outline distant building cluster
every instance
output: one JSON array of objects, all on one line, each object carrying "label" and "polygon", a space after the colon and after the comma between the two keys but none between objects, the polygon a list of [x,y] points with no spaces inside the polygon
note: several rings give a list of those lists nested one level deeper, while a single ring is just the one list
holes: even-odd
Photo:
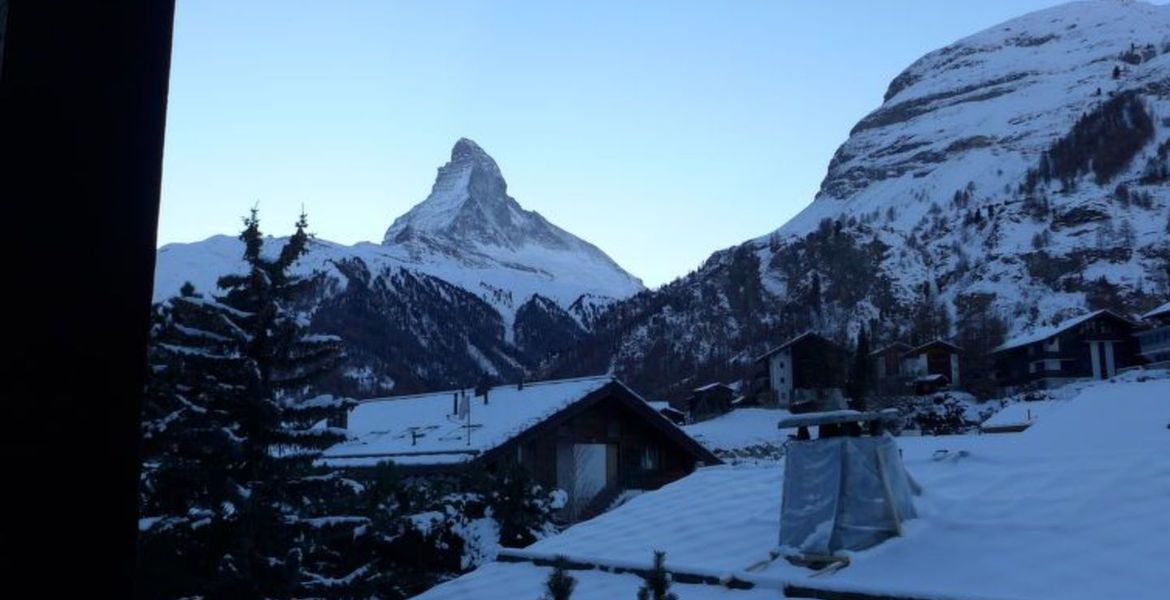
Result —
[{"label": "distant building cluster", "polygon": [[[987,356],[992,367],[992,379],[1006,395],[1027,388],[1052,388],[1074,380],[1110,378],[1125,369],[1146,366],[1170,366],[1170,302],[1142,315],[1142,322],[1135,322],[1107,309],[1095,311],[1013,338],[992,349]],[[802,333],[759,356],[752,403],[803,412],[811,410],[833,410],[846,408],[845,391],[848,351],[835,342],[813,332]],[[872,351],[868,356],[872,377],[872,392],[879,396],[924,395],[963,387],[962,365],[963,348],[941,338],[917,346],[898,341]],[[696,419],[707,413],[694,412]]]}]

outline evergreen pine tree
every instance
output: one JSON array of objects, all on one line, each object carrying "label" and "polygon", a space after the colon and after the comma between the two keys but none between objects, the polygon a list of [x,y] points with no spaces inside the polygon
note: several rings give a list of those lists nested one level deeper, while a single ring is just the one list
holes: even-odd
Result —
[{"label": "evergreen pine tree", "polygon": [[665,551],[655,551],[653,567],[644,578],[644,582],[637,595],[637,600],[678,600],[678,596],[669,590],[671,585],[670,577],[664,566]]},{"label": "evergreen pine tree", "polygon": [[546,591],[542,600],[569,600],[577,584],[577,580],[568,574],[566,567],[567,562],[564,556],[558,556],[555,561],[553,570],[546,581]]},{"label": "evergreen pine tree", "polygon": [[865,398],[868,394],[871,388],[870,357],[870,343],[864,324],[860,329],[853,359],[850,369],[847,393],[849,397],[850,407],[855,410],[865,410],[866,406]]},{"label": "evergreen pine tree", "polygon": [[981,399],[989,398],[999,391],[994,374],[994,357],[990,352],[1005,341],[1007,330],[1007,322],[993,310],[991,303],[993,296],[985,294],[971,294],[956,298],[956,308],[958,315],[956,326],[957,336],[956,343],[963,349],[959,356],[961,379],[961,387]]},{"label": "evergreen pine tree", "polygon": [[197,294],[192,286],[184,286],[180,296],[156,306],[149,357],[151,373],[147,386],[143,420],[142,514],[147,515],[140,525],[142,581],[147,597],[215,593],[222,568],[232,569],[231,541],[251,492],[242,472],[246,438],[238,417],[246,401],[245,375],[238,327],[224,316],[231,308]]},{"label": "evergreen pine tree", "polygon": [[166,588],[160,595],[198,595],[244,597],[331,596],[340,594],[366,566],[339,565],[340,554],[329,545],[342,531],[352,539],[352,529],[368,519],[331,513],[338,499],[354,493],[354,482],[313,470],[312,461],[326,448],[344,439],[345,431],[326,425],[349,407],[349,401],[311,394],[313,381],[333,368],[340,360],[340,340],[333,336],[307,334],[305,320],[294,311],[300,296],[311,289],[312,281],[292,275],[289,270],[308,249],[307,221],[302,214],[295,231],[274,260],[261,256],[263,241],[254,209],[241,235],[248,272],[219,279],[220,296],[205,299],[186,285],[179,296],[156,308],[144,425],[143,514],[153,515],[142,524],[142,565],[145,588]]},{"label": "evergreen pine tree", "polygon": [[821,280],[818,272],[814,271],[811,276],[810,293],[813,310],[818,318],[820,316],[822,309],[822,293]]},{"label": "evergreen pine tree", "polygon": [[487,486],[487,501],[492,510],[492,516],[499,524],[499,541],[501,546],[518,548],[527,546],[552,532],[551,525],[551,518],[553,511],[551,498],[532,478],[528,470],[518,465],[506,465],[491,478]]}]

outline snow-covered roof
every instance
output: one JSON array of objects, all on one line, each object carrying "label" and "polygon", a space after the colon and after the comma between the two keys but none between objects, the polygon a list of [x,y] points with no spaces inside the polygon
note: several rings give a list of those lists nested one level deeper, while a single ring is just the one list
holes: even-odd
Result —
[{"label": "snow-covered roof", "polygon": [[869,356],[874,356],[886,353],[892,350],[901,353],[913,349],[912,345],[902,342],[894,342],[870,352]]},{"label": "snow-covered roof", "polygon": [[934,346],[943,346],[955,352],[961,352],[962,348],[948,341],[940,339],[934,339],[911,349],[904,353],[907,355],[914,355],[919,354]]},{"label": "snow-covered roof", "polygon": [[682,415],[684,412],[670,405],[669,401],[647,401],[646,403],[659,412],[668,411]]},{"label": "snow-covered roof", "polygon": [[691,391],[697,393],[705,392],[719,387],[724,387],[730,389],[730,386],[722,382],[714,382],[695,388]]},{"label": "snow-covered roof", "polygon": [[[324,453],[321,462],[326,465],[340,467],[371,466],[385,460],[411,465],[457,464],[471,461],[481,454],[504,443],[563,409],[612,383],[621,384],[610,375],[550,381],[505,385],[489,388],[486,399],[475,396],[473,389],[455,390],[364,401],[350,411],[347,427],[354,439],[334,446]],[[470,433],[467,420],[453,414],[455,404],[461,396],[469,397]]]},{"label": "snow-covered roof", "polygon": [[[778,544],[783,465],[779,463],[704,468],[657,491],[642,494],[613,510],[523,549],[503,550],[513,560],[565,558],[612,568],[647,568],[655,550],[665,551],[667,569],[725,580],[731,577],[755,586],[752,590],[676,581],[671,588],[686,600],[751,600],[782,597],[785,585],[893,597],[974,598],[1161,599],[1170,582],[1164,559],[1170,552],[1170,538],[1149,533],[1170,530],[1165,494],[1170,476],[1161,457],[1170,453],[1170,438],[1165,429],[1169,415],[1170,379],[1139,381],[1134,379],[1087,384],[1060,410],[1045,414],[1043,420],[1017,436],[935,436],[898,438],[907,470],[927,492],[918,502],[920,517],[908,523],[903,536],[869,550],[851,553],[848,568],[817,574],[768,555]],[[526,562],[488,563],[470,573],[425,592],[418,600],[509,600],[541,597],[550,568]],[[570,571],[579,581],[573,600],[599,600],[634,596],[641,581],[635,574],[592,569]]]},{"label": "snow-covered roof", "polygon": [[660,411],[667,408],[671,408],[669,401],[646,401],[646,403],[656,410]]},{"label": "snow-covered roof", "polygon": [[916,383],[930,383],[943,381],[947,381],[948,379],[945,375],[939,374],[929,374],[917,377],[914,381]]},{"label": "snow-covered roof", "polygon": [[1170,316],[1170,300],[1156,308],[1142,315],[1142,319],[1150,319],[1158,317]]},{"label": "snow-covered roof", "polygon": [[1029,333],[1023,334],[1009,340],[992,350],[993,353],[1023,346],[1047,339],[1064,332],[1076,326],[1102,315],[1107,314],[1124,321],[1128,320],[1107,308],[1067,319],[1058,324],[1035,329]]},{"label": "snow-covered roof", "polygon": [[777,421],[792,415],[785,409],[753,408],[741,408],[702,422],[682,426],[683,430],[709,449],[726,451],[764,444],[781,445],[787,438],[777,430]]},{"label": "snow-covered roof", "polygon": [[813,331],[807,331],[796,336],[776,347],[772,348],[755,358],[756,362],[763,360],[776,353],[806,338],[813,337],[819,338],[832,344],[832,342]]}]

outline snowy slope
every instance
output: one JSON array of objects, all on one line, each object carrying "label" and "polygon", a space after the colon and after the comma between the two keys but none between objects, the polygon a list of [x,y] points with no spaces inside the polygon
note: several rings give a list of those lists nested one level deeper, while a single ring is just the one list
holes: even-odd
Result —
[{"label": "snowy slope", "polygon": [[[557,376],[573,375],[573,364],[589,369],[609,368],[651,396],[675,398],[686,392],[684,379],[750,378],[753,355],[809,328],[845,342],[853,339],[862,324],[878,326],[870,335],[882,342],[954,336],[960,323],[1002,318],[1009,338],[1102,307],[1133,317],[1170,299],[1170,6],[1115,0],[1094,0],[1066,4],[1013,19],[923,56],[891,82],[883,103],[859,122],[830,161],[819,192],[803,212],[770,234],[715,253],[693,273],[656,290],[620,302],[602,319],[596,346],[610,352],[585,351],[565,356]],[[650,371],[640,367],[649,356],[666,367]],[[1065,159],[1055,169],[1054,149]]]},{"label": "snowy slope", "polygon": [[[1163,597],[1170,581],[1164,558],[1170,554],[1170,538],[1157,532],[1170,531],[1170,514],[1165,509],[1170,487],[1170,471],[1164,458],[1170,454],[1170,378],[1147,379],[1152,373],[1129,373],[1115,381],[1077,384],[1062,408],[1049,414],[1027,431],[1018,434],[897,438],[908,470],[925,490],[915,501],[921,517],[906,522],[905,536],[851,555],[851,565],[833,574],[817,576],[780,560],[759,566],[778,542],[782,465],[705,468],[658,491],[642,494],[617,509],[511,554],[548,559],[557,555],[615,566],[648,566],[654,550],[667,551],[667,566],[694,574],[731,575],[759,586],[747,591],[685,586],[686,598],[754,598],[792,583],[838,590],[858,590],[911,597],[968,598],[1154,599]],[[421,595],[425,599],[477,597],[483,599],[534,597],[549,569],[525,564],[490,564]],[[579,600],[600,599],[631,585],[629,576],[575,571],[582,579],[573,597]]]},{"label": "snowy slope", "polygon": [[766,445],[779,446],[787,439],[777,428],[778,420],[792,415],[787,410],[759,408],[740,408],[723,415],[701,422],[682,426],[682,429],[706,447],[714,451],[731,451]]},{"label": "snowy slope", "polygon": [[[1076,269],[1088,280],[1101,276],[1127,288],[1153,284],[1168,295],[1167,282],[1159,280],[1169,248],[1167,229],[1170,208],[1166,182],[1139,183],[1144,170],[1170,133],[1170,6],[1118,0],[1076,2],[1032,13],[978,33],[920,58],[891,83],[882,106],[860,121],[834,156],[816,199],[799,215],[757,244],[803,236],[815,230],[823,219],[868,222],[867,234],[899,250],[880,265],[894,279],[899,296],[912,299],[923,282],[938,287],[939,279],[953,279],[939,292],[952,301],[958,294],[994,293],[999,307],[1015,316],[1014,329],[1025,329],[1034,323],[1027,310],[1035,305],[1044,316],[1086,306],[1084,290],[1055,290],[1037,279],[1017,257],[1034,252],[1033,237],[1047,230],[1051,237],[1046,251],[1058,256],[1101,250]],[[1037,192],[1048,196],[1055,218],[1029,219],[1019,186],[1051,145],[1069,131],[1077,120],[1116,94],[1137,92],[1155,121],[1155,133],[1119,175],[1103,185],[1090,177],[1079,179],[1077,190],[1062,194],[1055,183]],[[1110,199],[1118,185],[1153,194],[1150,208],[1119,204]],[[978,230],[958,224],[962,215],[991,205],[999,212],[992,226]],[[943,208],[944,227],[933,228],[933,205]],[[960,213],[952,203],[956,193],[968,192]],[[1060,215],[1086,215],[1084,222],[1062,222]],[[919,253],[905,247],[912,235],[923,248]],[[961,261],[971,269],[955,276]]]}]

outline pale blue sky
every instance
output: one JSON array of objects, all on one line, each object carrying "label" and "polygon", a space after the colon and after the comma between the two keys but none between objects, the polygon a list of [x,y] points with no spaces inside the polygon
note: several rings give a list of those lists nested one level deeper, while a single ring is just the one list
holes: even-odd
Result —
[{"label": "pale blue sky", "polygon": [[694,270],[711,252],[772,231],[811,201],[835,149],[858,119],[879,105],[889,80],[920,55],[1003,20],[1056,3],[1050,0],[728,1],[549,2],[179,0],[176,17],[159,243],[195,241],[217,233],[237,233],[241,216],[257,201],[268,233],[287,233],[303,203],[314,230],[322,238],[347,243],[380,239],[393,219],[424,198],[457,137],[475,139],[500,164],[513,198],[597,246],[652,287]]}]

